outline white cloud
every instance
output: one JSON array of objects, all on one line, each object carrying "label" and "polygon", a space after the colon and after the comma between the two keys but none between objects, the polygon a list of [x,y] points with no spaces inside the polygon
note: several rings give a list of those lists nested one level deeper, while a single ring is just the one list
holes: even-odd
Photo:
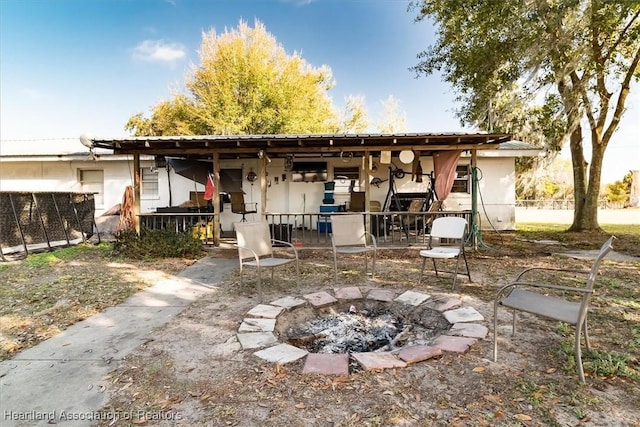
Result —
[{"label": "white cloud", "polygon": [[133,58],[137,60],[159,62],[172,62],[183,59],[186,55],[185,48],[183,45],[176,43],[168,43],[162,40],[145,40],[138,44],[133,50]]}]

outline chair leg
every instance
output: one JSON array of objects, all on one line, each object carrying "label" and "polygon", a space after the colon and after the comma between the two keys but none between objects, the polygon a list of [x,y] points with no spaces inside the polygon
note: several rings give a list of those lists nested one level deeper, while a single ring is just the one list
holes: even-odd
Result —
[{"label": "chair leg", "polygon": [[455,290],[456,288],[457,279],[459,266],[460,260],[460,256],[457,257],[455,272],[452,274],[454,274],[452,286],[452,290]]},{"label": "chair leg", "polygon": [[274,284],[274,272],[275,268],[271,268],[271,283],[273,287]]},{"label": "chair leg", "polygon": [[435,272],[437,278],[439,278],[437,267],[436,265],[435,258],[431,258]]},{"label": "chair leg", "polygon": [[374,278],[375,272],[376,255],[376,251],[374,250],[372,257],[372,279]]},{"label": "chair leg", "polygon": [[243,266],[241,262],[240,264],[240,284],[241,288],[243,284]]},{"label": "chair leg", "polygon": [[467,271],[467,275],[470,282],[472,282],[471,276],[470,275],[470,271],[467,260],[466,256],[466,252],[464,250],[462,251],[463,255],[465,264]]},{"label": "chair leg", "polygon": [[257,269],[258,279],[258,284],[259,300],[262,304],[263,300],[262,288],[261,279],[261,269],[259,265],[258,265]]},{"label": "chair leg", "polygon": [[583,328],[584,335],[585,339],[585,343],[587,350],[591,350],[589,337],[587,323],[587,318],[585,315],[585,318]]},{"label": "chair leg", "polygon": [[577,368],[578,373],[580,381],[583,383],[585,382],[584,370],[583,370],[580,339],[581,339],[581,333],[582,325],[576,325],[575,347],[574,352]]},{"label": "chair leg", "polygon": [[427,258],[423,257],[421,270],[419,279],[418,284],[419,286],[421,283],[421,282],[423,275],[424,270]]},{"label": "chair leg", "polygon": [[334,275],[335,281],[337,284],[338,279],[337,272],[337,254],[334,250]]},{"label": "chair leg", "polygon": [[368,253],[366,252],[364,252],[365,264],[365,275],[369,274],[368,273]]},{"label": "chair leg", "polygon": [[497,363],[497,320],[498,300],[496,300],[498,299],[494,300],[494,310],[493,329],[493,333],[494,337],[493,342],[493,361]]}]

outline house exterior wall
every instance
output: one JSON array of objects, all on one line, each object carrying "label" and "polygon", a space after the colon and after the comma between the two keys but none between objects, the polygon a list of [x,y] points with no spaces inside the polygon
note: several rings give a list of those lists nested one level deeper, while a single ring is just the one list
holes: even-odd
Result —
[{"label": "house exterior wall", "polygon": [[[485,230],[515,230],[515,159],[510,157],[479,157],[477,163],[478,173],[478,187],[477,208],[480,220],[480,229]],[[444,204],[446,210],[470,210],[472,206],[471,194],[459,193],[451,193]],[[461,158],[460,163],[469,163],[470,159]]]},{"label": "house exterior wall", "polygon": [[[0,157],[0,191],[82,191],[79,179],[80,170],[102,170],[104,174],[104,204],[95,207],[97,216],[121,201],[125,188],[133,183],[132,160],[123,156],[103,155],[100,161],[92,161],[83,156],[77,156],[72,159],[60,159],[49,155],[48,160],[10,160]],[[478,210],[481,216],[481,229],[507,230],[515,228],[515,165],[513,157],[477,157],[480,171]],[[284,172],[284,159],[273,159],[267,165],[268,183],[266,207],[268,213],[318,213],[324,197],[324,182],[292,182],[291,172]],[[190,191],[204,191],[205,186],[163,168],[158,171],[158,195],[152,197],[143,193],[141,199],[141,213],[154,212],[157,207],[176,206],[189,200]],[[252,184],[245,178],[251,170],[260,175],[259,160],[244,160],[226,160],[221,163],[221,169],[242,169],[242,188],[245,194],[245,203],[256,202],[258,214],[246,216],[250,220],[259,220],[261,191],[259,179]],[[395,179],[397,193],[426,192],[429,187],[429,179],[425,176],[422,183],[411,181],[411,165],[402,164],[395,156],[391,162],[406,172],[404,179]],[[334,168],[339,167],[361,168],[361,158],[304,159],[304,160],[327,161],[329,181],[334,178]],[[471,193],[452,193],[445,203],[445,210],[471,210]],[[234,222],[240,219],[240,215],[231,212],[231,204],[225,204],[221,217],[222,230],[231,230]],[[385,181],[378,186],[371,186],[371,199],[384,204],[390,182]],[[373,158],[377,168],[366,179],[378,178],[385,180],[389,178],[389,165],[380,164],[380,158]],[[421,164],[425,174],[433,170],[432,157],[423,157]],[[348,194],[335,192],[335,204],[342,204],[348,201]],[[153,160],[148,158],[141,161],[141,167],[148,168],[155,166]],[[360,175],[360,191],[364,191],[365,178]],[[468,164],[470,159],[463,156],[458,164]],[[169,179],[171,184],[171,196],[169,192]]]},{"label": "house exterior wall", "polygon": [[[85,160],[81,157],[70,160],[21,160],[0,162],[0,191],[13,191],[48,192],[52,191],[75,192],[81,192],[80,170],[103,170],[103,204],[96,204],[96,216],[100,215],[113,206],[121,202],[126,186],[132,185],[131,164],[130,160],[107,160],[104,155],[105,160],[97,161]],[[150,201],[143,199],[141,209],[149,213],[152,209]],[[153,161],[141,161],[141,166],[149,167],[153,166]]]}]

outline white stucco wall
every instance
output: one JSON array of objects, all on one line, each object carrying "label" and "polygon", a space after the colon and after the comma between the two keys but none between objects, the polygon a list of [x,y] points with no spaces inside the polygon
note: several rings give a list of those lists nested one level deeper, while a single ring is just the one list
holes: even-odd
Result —
[{"label": "white stucco wall", "polygon": [[[478,157],[478,188],[477,207],[481,223],[481,229],[486,230],[492,229],[503,230],[515,230],[515,163],[514,158],[488,158]],[[469,210],[473,207],[471,194],[457,193],[451,193],[445,202],[445,210]],[[460,163],[469,162],[469,159],[462,158]]]},{"label": "white stucco wall", "polygon": [[[87,160],[85,156],[24,160],[0,158],[0,191],[80,191],[79,169],[100,169],[104,171],[104,205],[95,207],[97,216],[121,201],[125,188],[133,183],[132,160],[125,157],[108,156],[103,155],[100,161]],[[515,173],[513,157],[477,157],[480,173],[478,205],[482,229],[515,229]],[[284,159],[273,159],[267,166],[269,186],[267,193],[267,211],[271,213],[318,213],[324,197],[324,182],[292,182],[291,173],[284,172]],[[249,171],[260,172],[258,159],[252,160],[227,160],[221,163],[221,169],[242,169],[242,187],[245,194],[245,202],[258,202],[258,212],[261,212],[259,179],[252,184],[245,178]],[[171,172],[171,205],[177,206],[188,200],[190,191],[204,191],[204,186]],[[169,187],[166,169],[160,169],[158,177],[159,183],[159,196],[152,198],[143,195],[141,202],[141,213],[153,212],[156,208],[169,206]],[[391,162],[407,172],[403,179],[396,179],[396,188],[399,193],[412,192],[427,192],[430,180],[425,176],[422,183],[411,182],[411,165],[402,164],[396,156]],[[471,194],[452,193],[444,205],[449,210],[471,210]],[[360,167],[361,159],[319,159],[303,159],[328,162],[329,179],[333,179],[333,167]],[[225,204],[221,217],[222,230],[232,230],[232,223],[239,220],[240,216],[231,212],[230,204]],[[371,186],[371,200],[377,200],[383,205],[390,183],[385,181],[379,187]],[[378,168],[367,179],[377,177],[384,180],[389,179],[389,165],[380,164],[379,158],[373,158]],[[434,169],[431,157],[424,157],[421,164],[425,174]],[[153,159],[141,160],[141,167],[153,167]],[[342,204],[348,200],[347,196],[336,195],[336,204]],[[249,220],[259,220],[259,214],[247,216]],[[360,184],[363,192],[365,179],[361,175]],[[468,163],[470,158],[461,158],[460,163]]]},{"label": "white stucco wall", "polygon": [[[104,175],[104,201],[102,205],[96,205],[96,216],[101,215],[104,211],[121,202],[126,186],[131,185],[133,181],[131,169],[133,163],[127,159],[117,160],[106,160],[94,161],[85,159],[86,156],[65,156],[58,159],[35,158],[30,160],[20,160],[3,158],[0,162],[0,191],[31,191],[36,192],[61,191],[79,192],[83,190],[79,181],[80,170],[102,170]],[[147,212],[151,211],[148,201],[142,200],[141,209]],[[148,167],[154,165],[152,160],[141,161],[141,166]]]}]

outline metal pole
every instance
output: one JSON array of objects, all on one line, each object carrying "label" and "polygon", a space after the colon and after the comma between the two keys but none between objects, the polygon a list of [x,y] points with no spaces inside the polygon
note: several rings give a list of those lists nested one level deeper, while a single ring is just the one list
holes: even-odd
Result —
[{"label": "metal pole", "polygon": [[46,226],[42,217],[42,214],[39,208],[39,207],[35,193],[31,193],[31,197],[36,209],[37,214],[41,224],[43,233],[49,250],[52,250],[48,234],[46,228]]},{"label": "metal pole", "polygon": [[58,205],[55,199],[55,193],[51,193],[52,200],[59,220],[62,226],[63,232],[64,232],[68,247],[69,245],[70,247],[70,241],[68,233],[65,226],[64,227],[64,222],[60,213]]},{"label": "metal pole", "polygon": [[[70,203],[73,209],[76,220],[82,237],[83,243],[86,243],[86,238],[77,210],[76,206],[73,199],[73,193],[69,193],[69,197]],[[83,198],[86,198],[86,194],[84,192],[83,194]]]},{"label": "metal pole", "polygon": [[26,254],[28,255],[28,250],[23,231],[19,220],[19,216],[17,215],[11,194],[9,194],[9,198],[14,216],[23,245]]}]

